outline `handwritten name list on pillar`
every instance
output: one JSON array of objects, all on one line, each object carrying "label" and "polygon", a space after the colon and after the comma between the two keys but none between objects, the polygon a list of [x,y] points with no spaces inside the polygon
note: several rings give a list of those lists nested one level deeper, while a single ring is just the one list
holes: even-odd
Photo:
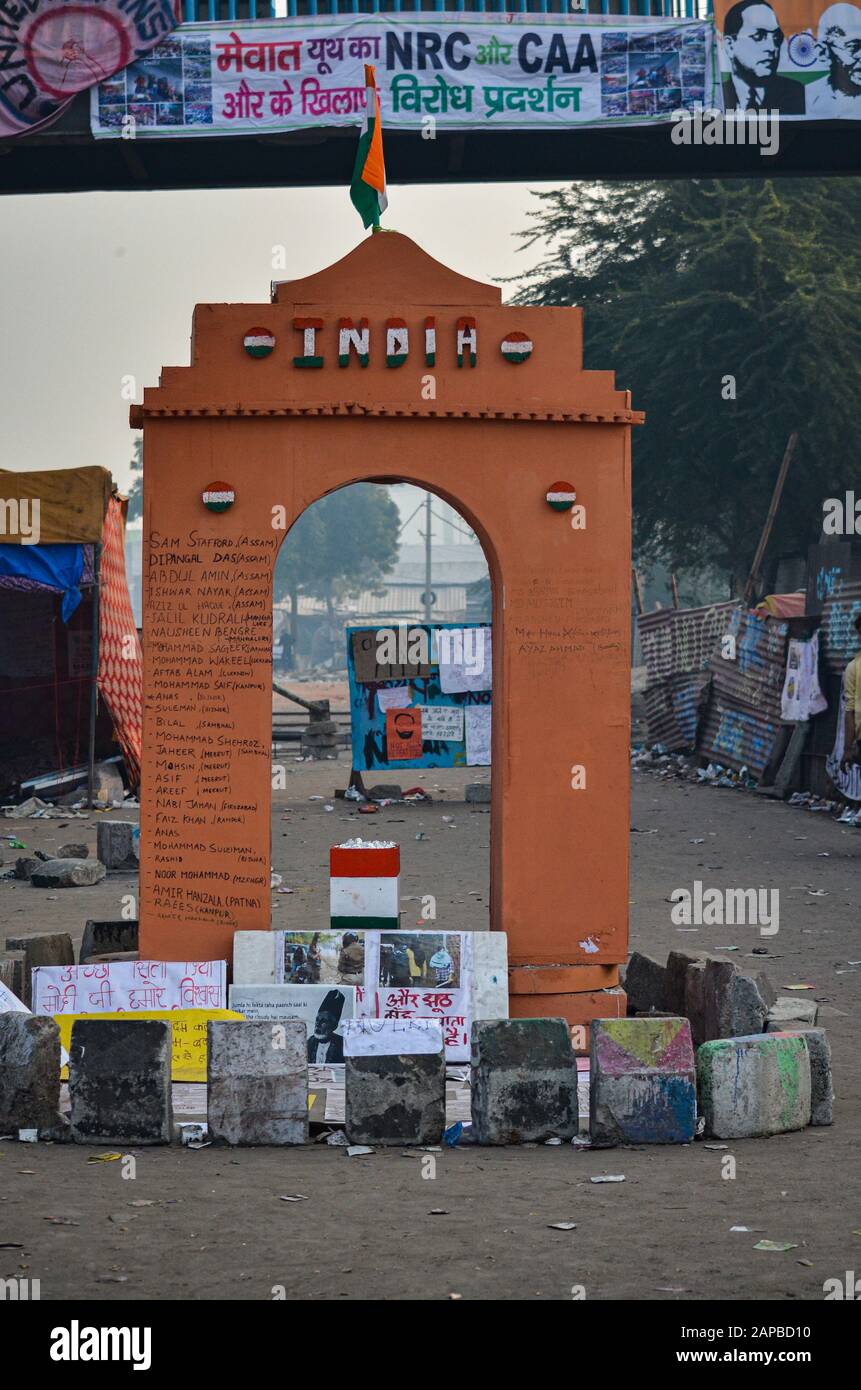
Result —
[{"label": "handwritten name list on pillar", "polygon": [[[147,574],[149,673],[146,692],[149,784],[147,791],[149,847],[142,864],[142,892],[159,919],[238,927],[269,907],[268,858],[268,798],[271,704],[271,578],[278,538],[203,536],[194,530],[181,537],[151,532]],[[264,703],[267,727],[253,717]]]}]

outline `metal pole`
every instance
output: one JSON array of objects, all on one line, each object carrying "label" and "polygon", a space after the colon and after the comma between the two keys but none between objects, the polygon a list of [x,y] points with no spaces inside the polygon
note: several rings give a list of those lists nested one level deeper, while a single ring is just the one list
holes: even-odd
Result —
[{"label": "metal pole", "polygon": [[97,708],[97,681],[99,657],[100,576],[101,544],[96,544],[94,550],[94,580],[92,614],[92,656],[89,727],[88,770],[88,805],[91,810],[94,804],[95,761],[95,751]]},{"label": "metal pole", "polygon": [[430,625],[432,618],[432,596],[431,592],[432,578],[432,532],[431,494],[428,492],[426,496],[425,519],[425,590],[424,613],[425,622]]}]

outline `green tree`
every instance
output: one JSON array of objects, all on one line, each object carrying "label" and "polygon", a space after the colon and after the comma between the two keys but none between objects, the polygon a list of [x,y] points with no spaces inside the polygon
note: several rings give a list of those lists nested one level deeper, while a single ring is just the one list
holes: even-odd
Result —
[{"label": "green tree", "polygon": [[128,492],[128,502],[127,521],[130,522],[143,516],[143,444],[142,437],[138,436],[134,441],[133,448],[133,457],[129,464],[133,476]]},{"label": "green tree", "polygon": [[331,620],[337,601],[376,585],[395,564],[399,550],[399,510],[383,486],[362,482],[340,489],[320,499],[301,515],[286,537],[277,560],[274,591],[277,600],[289,596],[291,612],[291,634],[295,644],[299,594],[305,594],[324,600]]},{"label": "green tree", "polygon": [[727,575],[732,592],[738,592],[750,567],[788,435],[797,428],[799,435],[764,569],[782,554],[802,551],[820,535],[823,499],[841,495],[853,481],[854,410],[861,390],[861,178],[699,180],[574,186],[539,194],[531,228],[521,233],[525,249],[541,245],[541,260],[519,280],[518,302],[584,306],[586,367],[613,369],[619,386],[631,389],[634,407],[646,411],[646,425],[633,429],[635,540],[639,553],[674,567],[714,565]]}]

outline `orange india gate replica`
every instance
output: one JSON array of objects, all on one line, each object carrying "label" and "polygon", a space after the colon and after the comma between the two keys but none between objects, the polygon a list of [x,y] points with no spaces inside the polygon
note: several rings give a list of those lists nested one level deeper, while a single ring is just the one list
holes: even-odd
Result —
[{"label": "orange india gate replica", "polygon": [[458,275],[397,233],[380,233],[322,273],[277,286],[272,305],[206,304],[194,310],[191,367],[167,368],[130,419],[145,430],[144,579],[144,744],[141,822],[140,947],[144,959],[230,959],[234,930],[270,930],[271,690],[273,576],[278,548],[302,511],[331,491],[358,481],[407,481],[439,494],[461,512],[483,543],[493,588],[493,682],[491,928],[508,932],[512,1016],[563,1016],[572,1024],[625,1012],[617,971],[627,954],[630,581],[630,426],[643,420],[608,371],[584,371],[580,309],[503,306],[499,289]]}]

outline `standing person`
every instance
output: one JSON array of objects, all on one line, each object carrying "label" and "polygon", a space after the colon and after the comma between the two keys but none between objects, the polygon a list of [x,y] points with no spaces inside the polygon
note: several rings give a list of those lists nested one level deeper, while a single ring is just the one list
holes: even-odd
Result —
[{"label": "standing person", "polygon": [[[843,700],[844,714],[843,747],[840,765],[845,771],[861,761],[857,742],[861,733],[861,648],[844,669],[843,684]],[[861,611],[854,617],[853,626],[861,644]]]},{"label": "standing person", "polygon": [[364,979],[364,945],[357,932],[350,931],[343,934],[338,961],[339,978],[343,983],[352,984],[362,983]]},{"label": "standing person", "polygon": [[407,955],[409,963],[411,982],[418,987],[419,982],[424,980],[426,973],[426,957],[424,949],[416,943],[415,947],[407,947]]},{"label": "standing person", "polygon": [[[831,754],[826,760],[826,771],[833,784],[847,801],[861,802],[861,751],[858,746],[861,733],[861,649],[845,667],[842,684],[842,713],[838,716],[834,747]],[[857,811],[847,807],[840,819],[851,824]],[[861,611],[853,619],[854,629],[861,644]]]},{"label": "standing person", "polygon": [[438,987],[450,983],[453,964],[452,957],[443,946],[431,956],[429,964],[431,969],[436,972],[436,983]]}]

